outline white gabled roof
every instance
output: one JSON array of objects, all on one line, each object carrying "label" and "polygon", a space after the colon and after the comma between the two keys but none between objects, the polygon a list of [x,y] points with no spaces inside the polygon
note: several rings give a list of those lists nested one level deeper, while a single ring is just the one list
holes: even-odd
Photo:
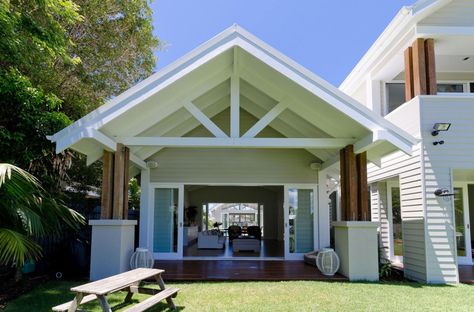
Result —
[{"label": "white gabled roof", "polygon": [[[117,141],[113,134],[115,128],[119,132],[125,120],[142,118],[153,121],[153,114],[149,114],[146,110],[152,108],[155,103],[164,103],[177,94],[167,94],[168,87],[183,83],[181,93],[189,92],[196,85],[186,80],[191,76],[212,62],[226,66],[226,53],[235,52],[235,48],[241,49],[248,58],[252,58],[258,61],[259,66],[266,66],[269,74],[282,76],[293,86],[289,93],[297,89],[305,93],[305,98],[311,97],[308,103],[314,102],[313,114],[323,113],[317,110],[316,102],[325,104],[331,112],[332,116],[337,113],[342,123],[346,123],[348,127],[346,133],[368,133],[372,139],[382,140],[409,153],[412,145],[416,143],[416,139],[380,116],[377,115],[335,87],[257,38],[239,26],[235,24],[176,61],[108,102],[66,128],[49,137],[51,141],[57,143],[57,152],[70,147],[88,155],[95,159],[99,158],[101,154],[101,148],[113,149]],[[170,100],[170,106],[183,104]],[[230,74],[223,70],[221,76],[225,78]],[[141,133],[146,129],[142,129],[136,133],[131,133],[132,137]],[[135,159],[139,163],[143,166],[143,160]],[[166,108],[158,113],[165,115]],[[209,78],[205,74],[201,80]],[[134,154],[130,158],[134,162]]]},{"label": "white gabled roof", "polygon": [[416,24],[423,19],[446,5],[454,0],[420,0],[410,6],[403,7],[394,18],[353,69],[338,88],[349,94],[353,94],[360,85],[365,82],[367,76],[371,71],[380,61],[384,56],[389,55],[389,52],[396,47]]}]

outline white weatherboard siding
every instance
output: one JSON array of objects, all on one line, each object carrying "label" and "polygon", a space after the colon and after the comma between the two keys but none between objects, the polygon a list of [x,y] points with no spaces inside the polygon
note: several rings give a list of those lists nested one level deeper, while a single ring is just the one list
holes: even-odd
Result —
[{"label": "white weatherboard siding", "polygon": [[[420,143],[415,149],[412,156],[408,156],[400,151],[382,159],[380,168],[374,165],[368,165],[368,175],[369,183],[373,183],[377,181],[381,181],[398,176],[400,183],[400,196],[402,220],[402,228],[404,247],[403,259],[405,277],[421,281],[426,281],[425,247],[424,222],[423,195],[421,172],[421,168]],[[376,199],[372,193],[372,200],[377,199],[378,202],[373,201],[372,205],[376,204],[381,210],[380,217],[383,246],[388,246],[390,241],[390,235],[388,229],[387,208],[386,204],[387,200],[386,183],[378,183],[379,191]]]},{"label": "white weatherboard siding", "polygon": [[[454,217],[454,204],[452,199],[435,197],[434,191],[439,188],[453,189],[452,171],[456,169],[474,169],[474,125],[471,120],[474,113],[474,95],[459,96],[419,96],[387,116],[387,119],[392,120],[416,137],[422,137],[423,141],[416,146],[412,157],[399,152],[383,158],[381,168],[369,164],[368,171],[369,183],[382,181],[399,175],[400,183],[404,252],[404,268],[406,277],[433,283],[454,283],[458,282]],[[374,220],[383,220],[379,214],[381,191],[376,192],[374,187],[371,198],[372,199]],[[436,122],[452,122],[451,128],[435,137],[430,134]],[[431,143],[438,140],[444,140],[445,144],[435,146]]]},{"label": "white weatherboard siding", "polygon": [[166,148],[152,158],[159,163],[158,168],[150,170],[151,182],[203,183],[260,183],[273,184],[296,183],[311,183],[316,184],[318,179],[317,171],[310,169],[310,163],[316,158],[305,150],[257,149],[210,149]]},{"label": "white weatherboard siding", "polygon": [[[456,263],[456,247],[454,223],[454,206],[453,199],[445,200],[434,195],[434,191],[438,188],[446,188],[452,192],[452,169],[474,169],[474,125],[472,121],[474,114],[474,96],[453,97],[443,96],[421,96],[420,101],[422,116],[422,126],[424,139],[423,160],[425,176],[425,193],[426,217],[427,259],[428,281],[434,283],[441,282],[458,282],[458,273]],[[432,137],[430,132],[435,122],[452,122],[451,128],[446,132],[441,132],[437,137]],[[444,140],[445,144],[436,146],[431,143],[435,140]]]},{"label": "white weatherboard siding", "polygon": [[379,240],[381,248],[383,248],[383,255],[385,259],[390,259],[390,236],[388,216],[387,195],[387,184],[383,182],[372,183],[370,190],[371,194],[371,209],[372,221],[379,222]]},{"label": "white weatherboard siding", "polygon": [[[402,228],[404,247],[403,261],[404,265],[404,274],[408,278],[420,281],[427,281],[425,242],[425,235],[423,197],[421,158],[421,143],[415,146],[413,154],[409,156],[401,152],[397,152],[381,159],[381,168],[369,163],[368,168],[368,177],[369,183],[381,182],[398,176],[400,184],[400,194],[402,221]],[[373,217],[377,218],[372,221],[381,221],[382,246],[390,246],[390,233],[388,227],[387,210],[387,198],[386,183],[376,183],[376,187],[372,192],[371,200]],[[393,122],[397,122],[401,128],[416,137],[420,135],[419,104],[416,98],[388,115],[387,119]],[[375,211],[380,208],[380,212]]]},{"label": "white weatherboard siding", "polygon": [[419,24],[423,25],[456,26],[474,26],[474,7],[472,4],[472,0],[454,0],[437,11],[421,21]]}]

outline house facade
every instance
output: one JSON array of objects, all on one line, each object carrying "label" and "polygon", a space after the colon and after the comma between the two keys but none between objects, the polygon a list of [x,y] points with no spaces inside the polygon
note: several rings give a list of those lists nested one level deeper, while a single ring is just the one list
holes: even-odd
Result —
[{"label": "house facade", "polygon": [[[87,155],[88,164],[103,159],[102,216],[104,226],[134,226],[131,222],[118,222],[127,216],[127,177],[139,175],[142,189],[139,228],[139,244],[153,252],[154,259],[300,259],[307,252],[338,244],[337,232],[345,225],[333,221],[357,222],[356,229],[379,225],[380,239],[388,258],[395,262],[403,262],[406,277],[427,282],[458,282],[456,250],[461,241],[465,243],[465,263],[470,262],[467,256],[469,223],[464,218],[464,231],[458,232],[454,208],[460,205],[464,217],[468,216],[471,168],[469,152],[470,110],[473,96],[455,94],[423,95],[419,79],[410,79],[411,99],[406,103],[404,89],[404,51],[421,37],[426,51],[433,51],[434,59],[423,52],[424,60],[431,65],[423,67],[424,83],[436,61],[437,83],[447,82],[439,87],[459,89],[458,78],[464,90],[470,90],[469,74],[450,62],[449,53],[459,57],[457,47],[464,47],[466,54],[472,44],[464,40],[466,34],[435,35],[435,31],[472,31],[468,26],[439,26],[420,22],[446,18],[441,11],[458,2],[471,9],[470,1],[421,1],[412,7],[403,9],[339,89],[331,85],[238,26],[233,26],[63,130],[49,137],[56,144],[57,152],[70,148]],[[243,253],[232,249],[230,228],[233,224],[244,232],[252,227],[258,227],[262,237],[258,252]],[[126,255],[131,231],[118,230],[117,235],[101,236],[98,252],[110,244],[112,252],[119,249]],[[452,123],[449,130],[432,137],[433,123]],[[418,54],[411,52],[410,69],[419,64]],[[391,96],[399,96],[401,87],[404,100],[397,104]],[[226,225],[223,229],[210,230],[216,222]],[[225,242],[212,236],[224,232]],[[106,243],[112,239],[119,239],[116,245]],[[433,194],[440,187],[443,197]],[[450,72],[439,69],[453,65]],[[243,245],[253,246],[249,239]]]},{"label": "house facade", "polygon": [[368,180],[370,184],[372,219],[381,223],[381,243],[386,249],[386,257],[393,261],[403,263],[405,275],[418,280],[435,283],[450,283],[458,281],[458,265],[472,265],[472,240],[474,236],[470,226],[474,213],[474,159],[471,154],[474,141],[473,123],[474,109],[474,9],[474,2],[466,0],[447,1],[419,1],[410,7],[403,8],[342,84],[339,88],[378,114],[409,133],[419,140],[411,156],[396,152],[368,165]]}]

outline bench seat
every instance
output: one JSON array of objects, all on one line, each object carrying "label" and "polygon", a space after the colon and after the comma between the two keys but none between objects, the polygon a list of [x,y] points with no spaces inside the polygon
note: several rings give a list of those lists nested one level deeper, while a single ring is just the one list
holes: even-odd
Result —
[{"label": "bench seat", "polygon": [[[52,308],[52,311],[57,311],[59,312],[68,311],[69,308],[73,301],[70,301],[57,306],[56,306]],[[84,304],[97,299],[97,296],[95,295],[86,295],[88,296],[84,296],[80,304]]]},{"label": "bench seat", "polygon": [[[178,288],[166,288],[165,290],[161,291],[157,294],[152,296],[141,302],[126,310],[124,311],[127,312],[139,312],[144,311],[149,308],[161,301],[168,298],[175,297],[179,290]],[[174,305],[172,308],[174,309]]]}]

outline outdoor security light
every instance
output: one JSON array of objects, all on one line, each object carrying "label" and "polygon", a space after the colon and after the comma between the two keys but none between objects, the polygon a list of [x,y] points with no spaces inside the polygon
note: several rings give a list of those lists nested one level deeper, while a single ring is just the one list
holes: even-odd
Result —
[{"label": "outdoor security light", "polygon": [[432,136],[436,136],[438,135],[440,131],[448,131],[451,125],[451,123],[435,123],[433,127],[433,131],[431,132]]}]

